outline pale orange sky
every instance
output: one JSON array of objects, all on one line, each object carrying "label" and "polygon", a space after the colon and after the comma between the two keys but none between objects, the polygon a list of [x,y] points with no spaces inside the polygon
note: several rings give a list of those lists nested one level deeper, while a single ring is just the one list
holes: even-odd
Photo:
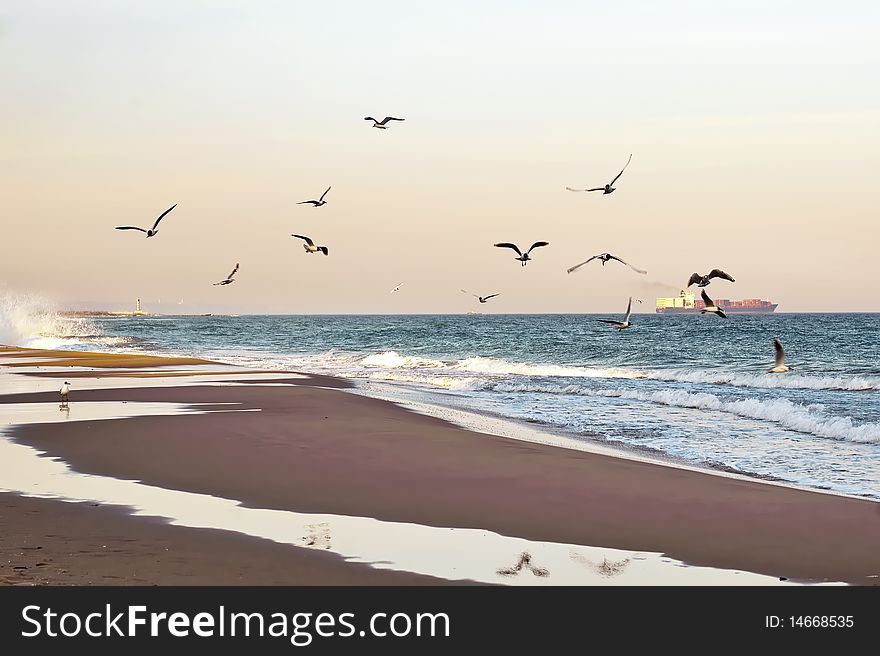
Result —
[{"label": "pale orange sky", "polygon": [[[871,291],[878,243],[880,117],[878,9],[868,3],[732,3],[728,4],[620,2],[611,7],[581,3],[445,4],[428,10],[403,3],[216,3],[6,2],[0,9],[0,116],[3,237],[0,289],[44,294],[65,306],[129,307],[137,295],[152,311],[317,312],[461,312],[475,307],[458,289],[503,295],[479,310],[502,312],[623,312],[628,294],[646,300],[640,311],[653,311],[654,296],[674,293],[692,273],[722,267],[738,281],[712,283],[713,298],[771,298],[782,311],[880,311],[880,294]],[[611,251],[650,273],[642,277],[621,266],[592,264],[569,276],[565,268],[601,251]],[[539,239],[550,241],[524,269],[493,242],[510,241],[526,246]],[[567,193],[565,186],[601,186],[620,170],[630,152],[634,159],[611,195]],[[154,238],[112,229],[119,224],[148,225],[172,203],[179,203]],[[293,232],[310,235],[330,248],[330,256],[305,255]],[[370,128],[364,115],[407,117],[384,132]],[[331,184],[327,206],[315,209],[295,202],[318,197]],[[237,262],[242,264],[235,285],[213,287]]]}]

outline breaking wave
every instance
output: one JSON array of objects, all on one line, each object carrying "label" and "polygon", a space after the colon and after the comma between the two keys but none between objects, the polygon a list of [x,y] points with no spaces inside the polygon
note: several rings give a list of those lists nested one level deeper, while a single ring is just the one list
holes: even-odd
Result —
[{"label": "breaking wave", "polygon": [[344,356],[329,352],[322,360],[329,365],[343,368],[358,367],[383,370],[442,370],[444,374],[479,374],[491,377],[506,376],[562,377],[581,378],[640,379],[710,385],[724,385],[749,388],[860,391],[880,391],[880,377],[873,376],[819,375],[814,376],[792,373],[782,375],[776,374],[740,372],[724,372],[708,370],[676,370],[634,369],[615,367],[596,367],[516,362],[496,358],[475,356],[457,360],[444,360],[399,354],[395,351],[387,351],[362,357]]},{"label": "breaking wave", "polygon": [[822,375],[812,376],[790,373],[782,375],[778,374],[755,374],[734,372],[694,371],[672,370],[646,372],[644,377],[662,381],[696,383],[774,389],[797,389],[859,391],[880,391],[880,377],[862,376],[834,376]]},{"label": "breaking wave", "polygon": [[92,321],[86,318],[64,316],[45,298],[31,294],[19,294],[0,290],[0,344],[33,348],[60,349],[80,344],[101,345],[111,345],[124,342],[124,338],[105,337],[99,327]]},{"label": "breaking wave", "polygon": [[691,393],[681,390],[663,390],[652,392],[641,392],[629,390],[598,390],[597,395],[647,401],[664,405],[724,412],[747,418],[770,421],[788,429],[821,437],[861,443],[880,443],[880,423],[854,424],[850,417],[830,417],[821,413],[821,406],[796,404],[786,399],[743,399],[726,401],[708,393]]},{"label": "breaking wave", "polygon": [[364,367],[394,369],[441,369],[453,372],[463,372],[496,376],[513,375],[555,377],[587,377],[636,378],[645,377],[644,372],[619,368],[598,368],[561,365],[512,362],[502,359],[475,356],[459,360],[448,361],[412,356],[403,356],[393,350],[370,355],[358,360]]},{"label": "breaking wave", "polygon": [[524,392],[618,398],[642,401],[676,407],[715,411],[727,413],[750,419],[772,422],[784,428],[798,432],[831,439],[870,444],[880,444],[880,423],[855,424],[850,417],[832,417],[823,414],[823,407],[818,404],[805,405],[794,403],[786,399],[755,399],[723,400],[712,394],[704,393],[693,393],[682,390],[660,390],[651,392],[617,389],[605,389],[595,390],[576,385],[555,385],[523,384],[504,382],[485,382],[482,389],[504,392]]}]

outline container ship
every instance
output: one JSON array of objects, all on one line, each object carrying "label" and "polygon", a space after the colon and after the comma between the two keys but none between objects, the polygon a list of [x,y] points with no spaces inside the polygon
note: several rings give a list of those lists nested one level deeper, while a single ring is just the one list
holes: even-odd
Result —
[{"label": "container ship", "polygon": [[[701,299],[696,299],[694,294],[687,290],[681,290],[677,297],[661,297],[656,299],[656,313],[692,313],[699,312],[705,305]],[[754,299],[735,300],[719,298],[714,300],[716,306],[723,309],[725,313],[773,313],[779,305],[768,300]]]}]

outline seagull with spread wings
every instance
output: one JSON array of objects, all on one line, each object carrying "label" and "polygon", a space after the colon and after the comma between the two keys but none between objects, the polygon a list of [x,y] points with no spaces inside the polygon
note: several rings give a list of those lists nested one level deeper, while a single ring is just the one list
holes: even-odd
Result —
[{"label": "seagull with spread wings", "polygon": [[706,275],[701,275],[695,272],[690,277],[687,286],[688,287],[696,283],[700,287],[705,287],[710,284],[712,278],[720,278],[735,282],[735,279],[729,274],[717,268],[712,270]]},{"label": "seagull with spread wings", "polygon": [[647,274],[646,270],[641,270],[629,264],[620,258],[611,254],[606,252],[593,256],[587,260],[571,267],[567,269],[567,273],[571,273],[593,260],[598,259],[601,261],[603,266],[610,260],[615,260],[627,266],[639,274]]},{"label": "seagull with spread wings", "polygon": [[778,338],[774,338],[775,358],[775,365],[767,371],[770,373],[784,373],[789,371],[792,369],[785,364],[785,351],[782,344]]},{"label": "seagull with spread wings", "polygon": [[156,220],[151,229],[146,229],[134,226],[118,226],[114,229],[121,230],[137,230],[146,233],[147,238],[154,236],[158,231],[158,226],[161,220],[176,207],[177,203],[175,204],[163,212]]},{"label": "seagull with spread wings", "polygon": [[369,116],[364,118],[364,120],[373,121],[373,128],[383,129],[387,129],[388,126],[385,124],[391,121],[403,121],[406,119],[387,116],[379,122],[374,118]]},{"label": "seagull with spread wings", "polygon": [[306,236],[295,234],[290,235],[304,240],[303,248],[307,254],[310,254],[318,252],[322,252],[326,256],[329,252],[327,246],[315,246],[315,245],[312,239]]},{"label": "seagull with spread wings", "polygon": [[712,299],[708,297],[708,296],[704,288],[701,292],[701,297],[704,303],[704,307],[700,311],[701,314],[707,313],[711,313],[723,318],[728,318],[721,308],[717,307]]},{"label": "seagull with spread wings", "polygon": [[401,288],[405,282],[401,282],[393,288],[390,291],[391,294],[398,292]]},{"label": "seagull with spread wings", "polygon": [[516,244],[506,242],[493,244],[496,247],[505,248],[509,248],[515,251],[520,256],[515,259],[521,262],[521,266],[525,266],[530,259],[529,253],[534,249],[539,247],[548,246],[550,242],[544,241],[536,241],[524,254]]},{"label": "seagull with spread wings", "polygon": [[227,277],[227,278],[216,283],[213,283],[214,286],[224,286],[235,282],[233,277],[239,269],[239,263],[236,263],[234,268]]},{"label": "seagull with spread wings", "polygon": [[603,319],[598,319],[597,321],[614,325],[618,330],[622,330],[628,328],[633,324],[629,321],[631,313],[632,297],[630,297],[625,315],[623,321],[619,321]]},{"label": "seagull with spread wings", "polygon": [[311,204],[315,207],[319,207],[327,203],[324,198],[332,187],[328,187],[318,200],[309,200],[296,203],[299,204]]},{"label": "seagull with spread wings", "polygon": [[610,194],[616,189],[613,185],[627,168],[632,158],[632,154],[630,154],[628,161],[621,171],[613,178],[611,182],[601,187],[584,189],[575,189],[570,187],[566,187],[567,190],[575,192],[585,192],[602,191],[604,195]]},{"label": "seagull with spread wings", "polygon": [[485,296],[481,296],[468,292],[467,290],[461,289],[460,292],[473,296],[478,299],[479,303],[483,304],[487,303],[490,298],[496,297],[500,295],[500,293],[493,294]]}]

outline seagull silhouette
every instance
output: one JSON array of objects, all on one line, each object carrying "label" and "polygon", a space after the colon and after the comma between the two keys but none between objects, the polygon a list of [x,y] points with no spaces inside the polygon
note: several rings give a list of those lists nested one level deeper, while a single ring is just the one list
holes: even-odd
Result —
[{"label": "seagull silhouette", "polygon": [[704,288],[701,292],[701,297],[705,305],[700,311],[701,314],[708,313],[712,313],[722,318],[727,318],[727,317],[723,310],[715,305],[711,298],[709,298]]},{"label": "seagull silhouette", "polygon": [[325,256],[329,254],[328,248],[325,246],[315,246],[315,245],[312,239],[306,236],[295,234],[290,235],[304,240],[303,247],[307,254],[310,254],[318,252],[322,252]]},{"label": "seagull silhouette", "polygon": [[612,193],[616,189],[613,185],[626,169],[632,158],[632,154],[630,154],[628,161],[621,171],[612,179],[610,183],[601,187],[584,189],[577,189],[569,187],[566,187],[567,190],[575,192],[585,192],[602,191],[604,195]]},{"label": "seagull silhouette", "polygon": [[615,260],[627,266],[639,274],[647,274],[647,272],[639,269],[629,264],[620,258],[609,253],[600,253],[602,254],[595,255],[585,261],[575,265],[567,269],[567,273],[571,273],[593,260],[598,259],[601,261],[603,266],[610,260]]},{"label": "seagull silhouette", "polygon": [[720,278],[735,282],[734,278],[729,274],[717,268],[712,270],[706,275],[701,275],[695,272],[690,277],[687,286],[688,287],[696,283],[700,287],[705,287],[710,284],[712,278]]},{"label": "seagull silhouette", "polygon": [[628,328],[632,325],[629,320],[631,313],[632,297],[630,297],[625,315],[623,321],[619,321],[603,319],[598,319],[597,321],[605,323],[613,324],[618,330],[622,330]]},{"label": "seagull silhouette", "polygon": [[146,229],[134,226],[118,226],[114,229],[121,230],[134,230],[146,233],[147,238],[154,236],[158,231],[158,226],[161,220],[171,211],[176,207],[177,203],[175,204],[163,212],[156,220],[151,229]]},{"label": "seagull silhouette", "polygon": [[481,304],[487,303],[490,298],[496,297],[500,295],[500,293],[493,294],[486,296],[480,296],[476,294],[471,293],[463,289],[460,289],[463,293],[471,295],[478,299]]},{"label": "seagull silhouette", "polygon": [[326,191],[322,194],[319,200],[309,200],[296,203],[299,204],[311,204],[315,207],[319,207],[327,203],[324,198],[329,191],[330,191],[331,187],[328,187]]},{"label": "seagull silhouette", "polygon": [[369,116],[364,118],[364,120],[373,121],[373,128],[383,129],[387,129],[388,126],[385,124],[389,121],[403,121],[406,119],[387,116],[379,122],[374,118]]},{"label": "seagull silhouette", "polygon": [[233,283],[234,281],[233,277],[239,269],[239,263],[236,263],[234,268],[227,277],[227,278],[216,283],[213,283],[213,286],[224,286]]},{"label": "seagull silhouette", "polygon": [[791,368],[785,364],[785,351],[782,344],[778,338],[774,338],[775,358],[775,365],[767,371],[770,373],[783,373],[791,370]]},{"label": "seagull silhouette", "polygon": [[532,246],[523,254],[516,244],[506,242],[493,244],[495,247],[512,249],[520,256],[516,260],[520,261],[522,266],[526,266],[527,262],[531,260],[529,253],[535,248],[549,245],[549,242],[545,241],[539,241],[532,244]]}]

